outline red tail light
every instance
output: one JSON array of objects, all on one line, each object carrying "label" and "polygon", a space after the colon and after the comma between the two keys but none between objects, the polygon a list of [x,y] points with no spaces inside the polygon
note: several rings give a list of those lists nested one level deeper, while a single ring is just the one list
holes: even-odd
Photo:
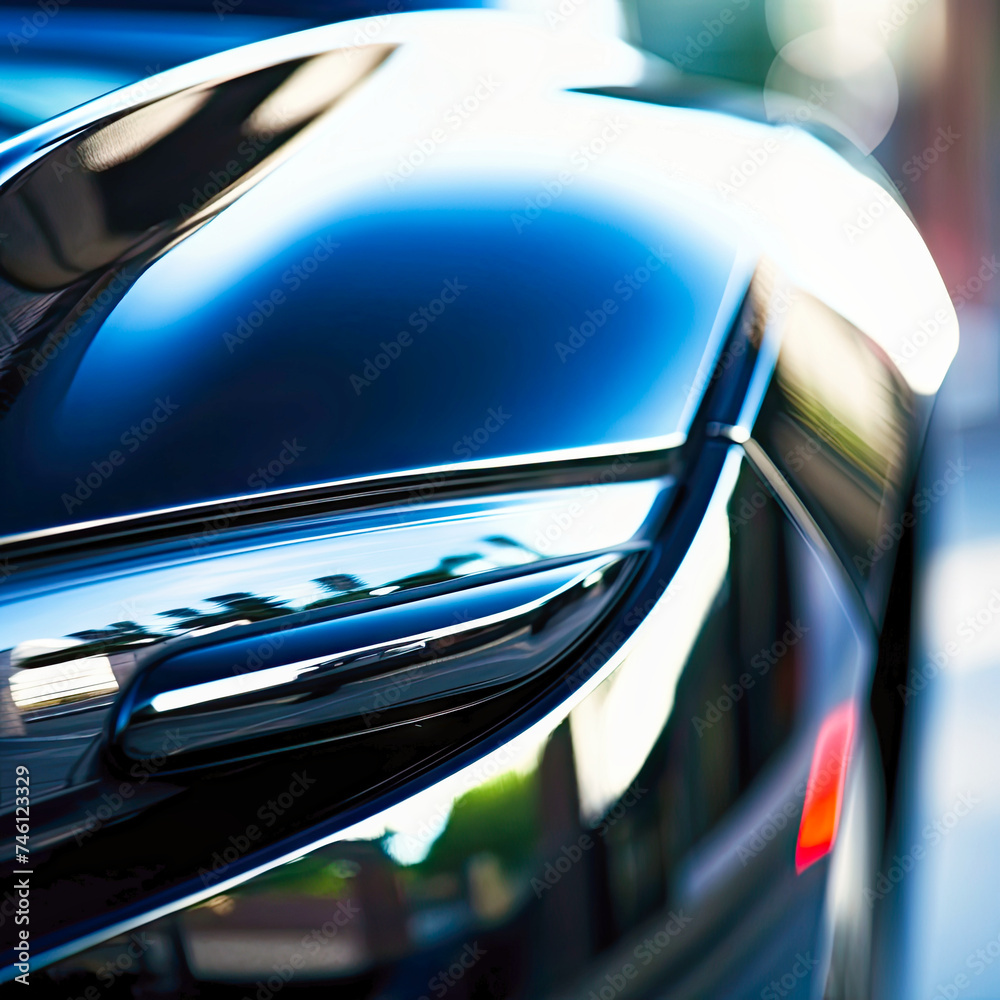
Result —
[{"label": "red tail light", "polygon": [[799,831],[795,857],[796,869],[799,874],[831,850],[836,838],[840,817],[849,757],[855,724],[855,711],[853,703],[847,702],[830,713],[824,721],[818,735],[811,765]]}]

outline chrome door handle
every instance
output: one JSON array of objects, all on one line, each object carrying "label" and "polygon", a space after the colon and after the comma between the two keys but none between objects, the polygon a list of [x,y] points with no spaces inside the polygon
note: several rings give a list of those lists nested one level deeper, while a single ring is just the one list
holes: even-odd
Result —
[{"label": "chrome door handle", "polygon": [[[140,669],[118,703],[111,722],[112,749],[131,761],[166,752],[178,767],[200,766],[409,722],[461,706],[509,688],[533,676],[571,648],[603,612],[618,589],[630,557],[613,552],[445,594],[364,610],[326,621],[264,632],[161,655]],[[265,646],[273,653],[255,670],[243,665],[258,661]]]}]

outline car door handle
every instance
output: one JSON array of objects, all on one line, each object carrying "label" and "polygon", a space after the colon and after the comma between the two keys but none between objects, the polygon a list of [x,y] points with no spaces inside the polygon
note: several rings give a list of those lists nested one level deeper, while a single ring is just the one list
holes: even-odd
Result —
[{"label": "car door handle", "polygon": [[530,678],[571,649],[601,614],[617,591],[630,556],[612,552],[444,594],[356,612],[323,622],[260,631],[239,639],[224,639],[155,657],[141,667],[118,702],[110,722],[112,752],[132,762],[165,753],[177,769],[203,766],[397,725],[473,703]]}]

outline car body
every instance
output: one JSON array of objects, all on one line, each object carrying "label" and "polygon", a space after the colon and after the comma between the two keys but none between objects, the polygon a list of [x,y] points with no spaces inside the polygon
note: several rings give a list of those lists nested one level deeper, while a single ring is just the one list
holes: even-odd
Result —
[{"label": "car body", "polygon": [[791,123],[763,125],[714,110],[670,106],[671,75],[625,43],[486,10],[381,16],[273,39],[180,66],[11,138],[0,150],[4,342],[1,353],[3,752],[28,781],[2,787],[9,823],[4,850],[25,869],[31,910],[8,896],[3,926],[19,933],[3,965],[58,994],[272,995],[283,989],[363,996],[858,996],[867,987],[868,881],[876,868],[885,799],[885,721],[872,715],[908,498],[932,401],[956,346],[955,313],[931,259],[904,211],[881,185]]}]

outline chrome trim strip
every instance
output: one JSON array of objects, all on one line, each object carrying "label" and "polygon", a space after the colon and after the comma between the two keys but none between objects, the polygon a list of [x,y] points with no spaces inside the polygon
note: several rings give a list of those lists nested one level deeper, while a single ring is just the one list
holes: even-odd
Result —
[{"label": "chrome trim strip", "polygon": [[839,567],[840,561],[833,553],[830,545],[825,536],[791,487],[760,445],[749,435],[742,444],[742,448],[755,470],[771,489],[780,503],[784,506],[792,520],[817,550],[830,556]]},{"label": "chrome trim strip", "polygon": [[61,525],[0,537],[0,548],[14,546],[83,531],[140,523],[145,519],[167,518],[205,509],[207,517],[213,510],[232,505],[260,504],[270,499],[292,498],[313,493],[397,481],[412,477],[445,476],[468,472],[529,468],[556,462],[570,464],[574,462],[628,455],[648,455],[676,450],[686,442],[687,435],[678,431],[652,438],[586,447],[566,449],[404,470],[241,495]]},{"label": "chrome trim strip", "polygon": [[772,491],[793,522],[816,549],[829,557],[838,567],[842,564],[824,534],[783,475],[764,450],[745,427],[711,422],[705,430],[709,437],[728,441],[741,447],[754,470]]}]

